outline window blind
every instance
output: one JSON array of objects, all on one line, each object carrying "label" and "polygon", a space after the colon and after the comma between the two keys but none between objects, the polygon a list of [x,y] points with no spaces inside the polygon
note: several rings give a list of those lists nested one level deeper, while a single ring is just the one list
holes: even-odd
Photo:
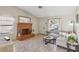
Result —
[{"label": "window blind", "polygon": [[9,34],[9,35],[13,33],[14,31],[13,32],[14,24],[14,19],[15,21],[14,17],[4,16],[0,16],[0,33],[1,35],[5,35]]}]

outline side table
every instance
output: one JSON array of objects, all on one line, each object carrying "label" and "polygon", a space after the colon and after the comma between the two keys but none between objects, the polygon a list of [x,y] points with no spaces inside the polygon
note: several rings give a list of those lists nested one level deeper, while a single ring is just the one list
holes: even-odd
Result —
[{"label": "side table", "polygon": [[75,52],[79,52],[79,44],[77,43],[73,43],[67,42],[67,50],[68,52],[71,51],[70,46],[73,46],[75,48]]}]

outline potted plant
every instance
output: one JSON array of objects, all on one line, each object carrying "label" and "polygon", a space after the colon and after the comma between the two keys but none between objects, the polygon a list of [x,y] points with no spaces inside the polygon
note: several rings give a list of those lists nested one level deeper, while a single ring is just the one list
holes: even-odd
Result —
[{"label": "potted plant", "polygon": [[68,42],[73,43],[77,43],[77,35],[75,33],[71,33],[68,37]]},{"label": "potted plant", "polygon": [[68,38],[68,42],[72,43],[76,42],[76,38],[73,36],[69,36]]}]

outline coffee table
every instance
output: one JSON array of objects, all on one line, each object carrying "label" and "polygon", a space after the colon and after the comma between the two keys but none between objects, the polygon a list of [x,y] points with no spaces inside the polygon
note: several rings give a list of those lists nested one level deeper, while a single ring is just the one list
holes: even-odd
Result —
[{"label": "coffee table", "polygon": [[46,46],[48,43],[52,44],[56,44],[56,38],[49,36],[47,36],[43,38],[43,40],[45,43]]}]

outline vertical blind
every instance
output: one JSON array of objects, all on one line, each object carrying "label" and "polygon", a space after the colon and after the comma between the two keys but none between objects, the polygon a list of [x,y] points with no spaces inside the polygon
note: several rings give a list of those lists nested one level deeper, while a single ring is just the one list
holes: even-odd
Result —
[{"label": "vertical blind", "polygon": [[13,31],[14,25],[14,19],[15,21],[14,17],[4,16],[0,16],[0,34],[4,35],[7,34],[11,34],[15,31]]}]

